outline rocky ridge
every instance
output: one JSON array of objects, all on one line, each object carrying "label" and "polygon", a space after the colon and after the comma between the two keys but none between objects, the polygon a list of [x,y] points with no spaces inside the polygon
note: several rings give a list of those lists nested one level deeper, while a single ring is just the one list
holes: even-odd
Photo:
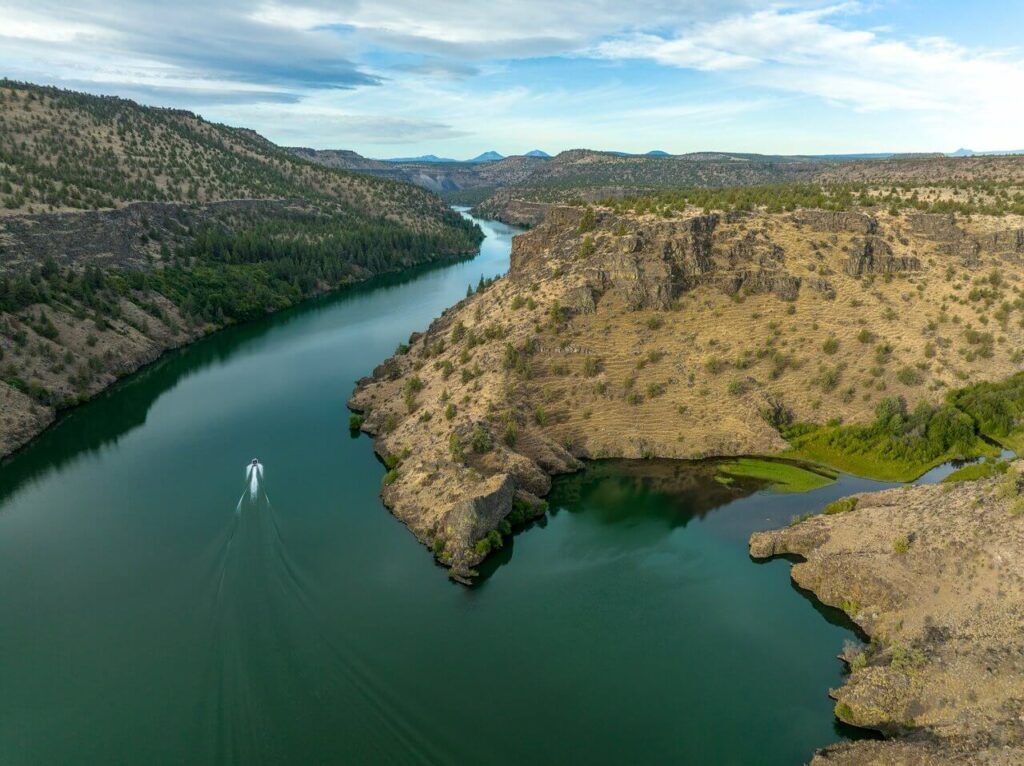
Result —
[{"label": "rocky ridge", "polygon": [[538,510],[553,474],[575,470],[585,458],[695,457],[778,453],[788,446],[771,423],[773,412],[785,411],[800,421],[869,420],[882,391],[916,401],[940,402],[945,390],[963,381],[1004,377],[1020,368],[1012,350],[1024,337],[1020,326],[1006,321],[984,356],[972,355],[966,330],[985,313],[961,292],[998,268],[1001,289],[1017,289],[1024,273],[1024,252],[1017,244],[1021,220],[977,218],[968,223],[947,217],[805,210],[787,214],[694,212],[670,218],[618,214],[603,208],[554,207],[542,225],[514,239],[509,275],[451,308],[357,386],[350,403],[391,469],[384,481],[383,500],[456,578],[467,580],[503,531]]}]

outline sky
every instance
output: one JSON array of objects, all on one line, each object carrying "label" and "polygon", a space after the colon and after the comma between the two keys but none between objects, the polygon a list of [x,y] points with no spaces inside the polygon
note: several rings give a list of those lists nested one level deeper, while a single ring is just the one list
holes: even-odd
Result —
[{"label": "sky", "polygon": [[355,0],[219,0],[74,0],[0,0],[0,76],[189,109],[213,121],[252,128],[281,145],[354,150],[372,158],[433,154],[464,159],[493,148],[506,156],[538,148],[551,153],[580,147],[636,152],[658,149],[674,153],[709,150],[786,154],[1023,149],[1024,145],[1024,0],[884,0],[764,2],[757,0]]}]

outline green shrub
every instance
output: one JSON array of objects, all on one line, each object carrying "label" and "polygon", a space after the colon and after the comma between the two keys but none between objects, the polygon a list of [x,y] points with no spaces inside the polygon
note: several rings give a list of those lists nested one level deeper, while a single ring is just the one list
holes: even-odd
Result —
[{"label": "green shrub", "polygon": [[857,507],[859,500],[857,497],[846,497],[832,502],[825,506],[823,513],[829,515],[839,514],[851,511]]},{"label": "green shrub", "polygon": [[898,381],[906,386],[917,386],[923,384],[923,377],[917,369],[908,366],[900,368],[896,375]]},{"label": "green shrub", "polygon": [[511,447],[517,443],[518,437],[518,427],[515,421],[511,419],[509,419],[506,424],[503,435],[503,440],[505,444]]},{"label": "green shrub", "polygon": [[458,462],[462,462],[465,457],[464,447],[458,434],[454,432],[452,432],[449,437],[449,451],[452,459]]},{"label": "green shrub", "polygon": [[712,375],[717,375],[725,369],[726,364],[723,360],[716,356],[710,356],[705,360],[704,365],[705,369]]},{"label": "green shrub", "polygon": [[743,379],[735,379],[729,383],[727,389],[729,394],[733,396],[739,396],[745,394],[749,388],[749,384],[747,380]]},{"label": "green shrub", "polygon": [[479,423],[474,426],[470,440],[471,446],[474,452],[481,453],[489,451],[493,448],[493,442],[489,430]]}]

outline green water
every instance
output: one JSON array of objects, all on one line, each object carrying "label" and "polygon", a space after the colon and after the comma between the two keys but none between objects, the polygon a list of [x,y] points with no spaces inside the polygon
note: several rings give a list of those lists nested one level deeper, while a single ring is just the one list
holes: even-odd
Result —
[{"label": "green water", "polygon": [[[837,653],[852,633],[790,585],[787,562],[755,564],[746,555],[747,536],[871,483],[849,478],[804,496],[774,495],[750,484],[719,485],[708,466],[666,463],[602,464],[556,483],[550,517],[519,534],[487,567],[485,580],[471,589],[451,584],[413,537],[382,507],[377,494],[383,473],[367,438],[349,436],[345,403],[353,383],[480,279],[506,270],[511,229],[485,222],[488,238],[476,259],[351,290],[248,326],[229,329],[165,359],[80,409],[0,468],[0,764],[277,764],[368,763],[605,764],[640,763],[794,764],[847,733],[835,727],[826,690],[842,682]],[[256,501],[246,496],[245,465],[257,456],[267,472]]]}]

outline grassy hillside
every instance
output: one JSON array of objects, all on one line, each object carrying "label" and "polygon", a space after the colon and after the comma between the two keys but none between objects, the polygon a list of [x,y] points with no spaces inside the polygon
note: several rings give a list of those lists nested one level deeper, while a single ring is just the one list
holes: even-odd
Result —
[{"label": "grassy hillside", "polygon": [[0,85],[0,204],[7,212],[39,212],[109,208],[135,201],[163,201],[199,203],[231,199],[301,198],[339,204],[369,216],[383,216],[419,230],[436,230],[444,225],[443,206],[436,197],[412,186],[323,167],[302,159],[248,130],[211,123],[187,111],[142,106],[129,100],[97,96],[3,80]]},{"label": "grassy hillside", "polygon": [[248,320],[322,292],[378,274],[474,251],[483,234],[431,193],[408,184],[331,169],[302,160],[251,131],[209,123],[188,112],[139,106],[132,102],[0,80],[0,456],[25,441],[49,422],[59,408],[82,401],[165,350],[229,323]]}]

